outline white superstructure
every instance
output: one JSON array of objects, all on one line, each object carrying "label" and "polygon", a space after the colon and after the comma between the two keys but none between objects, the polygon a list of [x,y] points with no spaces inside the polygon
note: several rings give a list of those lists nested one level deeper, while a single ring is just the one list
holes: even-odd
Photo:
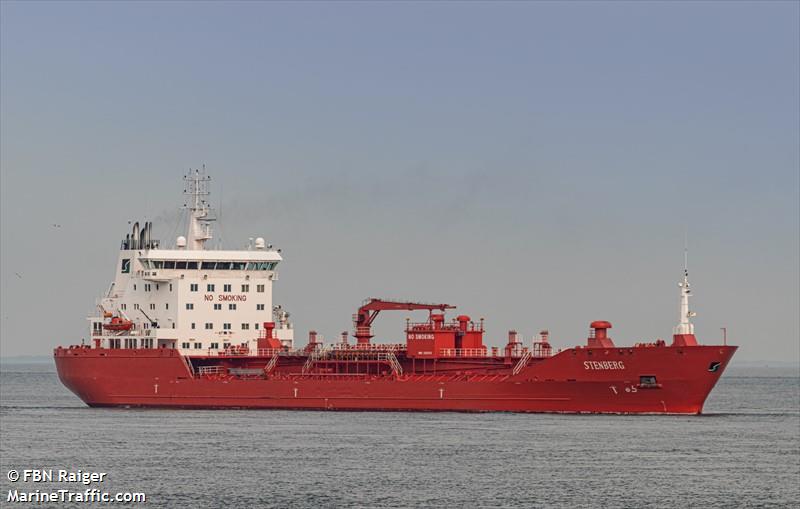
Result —
[{"label": "white superstructure", "polygon": [[122,242],[114,280],[106,294],[98,303],[99,315],[89,317],[93,346],[108,348],[176,348],[187,354],[213,354],[226,348],[246,346],[254,352],[257,347],[256,342],[265,322],[275,322],[274,334],[285,346],[293,347],[293,332],[288,313],[280,306],[273,306],[272,285],[277,278],[276,267],[282,259],[279,250],[275,250],[260,237],[250,242],[247,250],[222,250],[206,249],[206,242],[212,238],[211,222],[215,219],[207,201],[209,177],[196,169],[186,176],[188,228],[186,235],[177,237],[174,248],[161,249],[159,241],[151,239],[152,223],[146,221],[141,229],[137,221]]}]

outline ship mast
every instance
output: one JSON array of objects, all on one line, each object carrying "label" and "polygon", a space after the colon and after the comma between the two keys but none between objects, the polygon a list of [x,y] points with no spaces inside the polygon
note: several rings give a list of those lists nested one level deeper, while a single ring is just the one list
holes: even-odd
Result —
[{"label": "ship mast", "polygon": [[684,276],[683,281],[678,284],[680,288],[680,310],[679,323],[674,329],[674,335],[687,335],[694,334],[694,327],[689,319],[697,314],[689,310],[689,299],[691,292],[688,274],[688,249],[684,249]]},{"label": "ship mast", "polygon": [[187,184],[183,194],[189,196],[188,202],[185,206],[188,210],[189,215],[187,239],[187,247],[191,250],[203,250],[206,242],[212,238],[210,222],[214,220],[210,213],[211,209],[206,198],[210,193],[208,189],[208,184],[211,178],[205,174],[205,165],[202,170],[190,170],[183,179]]}]

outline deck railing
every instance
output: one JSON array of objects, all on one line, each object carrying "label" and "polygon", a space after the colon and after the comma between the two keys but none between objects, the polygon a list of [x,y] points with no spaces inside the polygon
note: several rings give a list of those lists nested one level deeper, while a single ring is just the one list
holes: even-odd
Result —
[{"label": "deck railing", "polygon": [[488,350],[485,348],[454,348],[452,349],[440,349],[440,357],[488,357]]},{"label": "deck railing", "polygon": [[319,350],[311,353],[308,357],[302,369],[302,374],[308,374],[317,362],[334,362],[338,361],[345,362],[361,361],[378,362],[383,362],[387,363],[394,373],[399,376],[403,373],[402,367],[394,352],[390,351],[363,351],[351,350],[347,351],[341,350]]},{"label": "deck railing", "polygon": [[[462,330],[459,322],[443,322],[438,325],[428,322],[423,322],[421,323],[408,323],[406,327],[406,332],[429,332],[453,330]],[[467,324],[466,331],[469,332],[485,332],[482,322],[477,323],[471,322]]]},{"label": "deck railing", "polygon": [[336,343],[327,348],[334,350],[346,350],[369,351],[378,351],[376,352],[390,351],[394,352],[407,350],[407,344],[374,344],[370,343],[366,344],[348,344]]},{"label": "deck railing", "polygon": [[227,373],[227,368],[220,366],[202,366],[197,369],[197,373],[199,376],[210,375],[218,375]]}]

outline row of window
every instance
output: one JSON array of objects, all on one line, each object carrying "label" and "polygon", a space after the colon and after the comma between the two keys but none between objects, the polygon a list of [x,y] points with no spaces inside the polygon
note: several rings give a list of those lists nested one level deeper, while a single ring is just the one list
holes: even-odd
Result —
[{"label": "row of window", "polygon": [[[222,303],[213,303],[213,310],[222,310]],[[228,303],[228,310],[237,310],[237,303]],[[265,304],[256,304],[256,309],[259,311],[263,311],[265,308]],[[186,303],[186,310],[194,310],[194,303]],[[151,303],[151,309],[154,309],[153,305]],[[168,304],[167,307],[168,310]]]},{"label": "row of window", "polygon": [[[155,310],[156,308],[156,304],[154,303],[150,303],[149,305],[149,309],[151,310]],[[122,310],[127,310],[127,304],[123,303],[119,305]],[[134,303],[133,305],[133,309],[136,310],[140,309],[140,307],[138,303]],[[165,303],[165,309],[169,310],[169,303]]]},{"label": "row of window", "polygon": [[[195,292],[199,291],[199,284],[195,283],[190,283],[190,291]],[[215,292],[215,284],[210,283],[206,285],[206,292]],[[248,293],[250,286],[249,284],[241,284],[241,293]],[[265,284],[257,284],[256,287],[256,291],[260,293],[265,292]],[[232,292],[232,284],[223,284],[223,292]]]},{"label": "row of window", "polygon": [[[211,322],[204,323],[205,330],[213,330],[215,325]],[[250,323],[241,323],[241,330],[250,330]],[[223,330],[232,330],[232,327],[231,323],[223,323]],[[259,329],[259,323],[254,323],[253,326],[254,329]],[[196,323],[192,322],[191,325],[191,329],[196,329]]]},{"label": "row of window", "polygon": [[[153,286],[155,286],[155,291],[159,291],[160,285],[158,284],[153,285],[153,284],[148,283],[144,285],[144,291],[148,292],[153,291]],[[250,286],[249,284],[241,284],[241,293],[248,293]],[[257,292],[262,293],[265,291],[265,284],[259,284],[255,286]],[[223,284],[223,292],[232,292],[232,284]],[[199,290],[199,285],[196,283],[190,283],[190,291],[195,292]],[[215,292],[215,284],[211,284],[207,284],[206,287],[208,292]],[[137,285],[135,283],[132,290],[137,291]],[[169,287],[169,291],[172,291],[172,285],[170,282]]]},{"label": "row of window", "polygon": [[162,269],[211,270],[274,270],[278,262],[231,262],[227,261],[223,262],[205,261],[201,262],[197,261],[153,260],[143,260],[141,262],[145,269]]},{"label": "row of window", "polygon": [[[158,284],[153,285],[153,284],[148,283],[144,285],[144,291],[148,292],[153,291],[153,286],[155,286],[155,291],[157,291],[160,289],[160,285]],[[173,287],[172,282],[168,285],[170,293],[172,291]],[[133,286],[133,290],[135,291],[137,290],[137,286],[135,283]]]},{"label": "row of window", "polygon": [[146,348],[152,349],[154,346],[154,342],[153,338],[142,338],[138,340],[138,347],[136,338],[125,338],[123,344],[120,338],[110,338],[108,347],[112,349],[119,349],[123,347],[127,349]]},{"label": "row of window", "polygon": [[[193,347],[195,349],[202,349],[202,342],[182,342],[181,348],[185,349],[189,349]],[[219,342],[212,342],[208,345],[210,349],[219,349],[220,347]],[[223,348],[229,348],[232,344],[228,342],[223,343]]]},{"label": "row of window", "polygon": [[[214,310],[222,310],[222,303],[216,303],[212,305]],[[228,303],[228,310],[237,310],[237,304],[233,303]],[[264,304],[256,304],[256,308],[258,311],[262,311],[266,308]],[[194,310],[194,303],[186,303],[186,310]],[[149,303],[149,310],[156,310],[156,303]],[[128,309],[126,303],[122,303],[124,304],[120,304],[120,308],[124,310]],[[139,309],[139,304],[134,302],[133,307],[134,311]],[[169,309],[169,303],[165,303],[164,305],[167,310]]]}]

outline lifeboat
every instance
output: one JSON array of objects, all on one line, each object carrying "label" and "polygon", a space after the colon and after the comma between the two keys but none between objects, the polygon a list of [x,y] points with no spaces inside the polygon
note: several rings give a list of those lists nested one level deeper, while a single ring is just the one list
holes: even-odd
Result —
[{"label": "lifeboat", "polygon": [[119,317],[113,317],[110,322],[104,324],[103,327],[104,329],[112,331],[127,331],[132,328],[133,324],[130,320],[126,320]]}]

